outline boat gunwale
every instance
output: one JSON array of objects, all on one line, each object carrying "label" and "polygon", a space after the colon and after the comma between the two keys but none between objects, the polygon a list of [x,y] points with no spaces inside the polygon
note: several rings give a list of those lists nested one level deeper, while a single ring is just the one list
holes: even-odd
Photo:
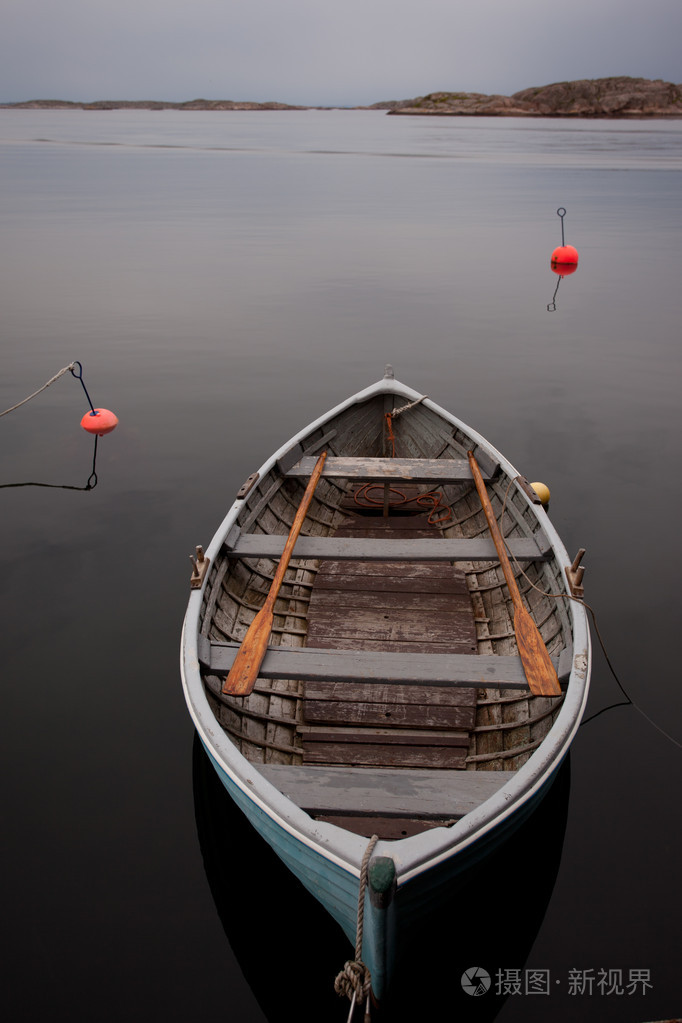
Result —
[{"label": "boat gunwale", "polygon": [[[575,735],[586,704],[589,687],[590,641],[586,610],[581,604],[569,599],[568,613],[571,624],[573,644],[572,668],[563,702],[555,723],[543,741],[511,779],[473,811],[448,828],[435,828],[407,838],[377,843],[376,853],[393,857],[399,886],[472,844],[535,795],[562,761]],[[181,672],[186,701],[198,732],[221,767],[248,797],[300,841],[358,878],[367,839],[334,825],[316,821],[263,777],[255,765],[239,752],[216,721],[204,691],[198,656],[199,620],[209,572],[200,589],[192,590],[183,624],[181,651]],[[520,476],[514,466],[483,436],[430,399],[388,375],[376,383],[357,392],[310,423],[277,449],[258,470],[260,480],[266,477],[288,451],[345,411],[383,394],[399,395],[410,401],[419,401],[437,416],[454,426],[497,462],[509,480]],[[527,502],[548,538],[555,558],[564,569],[570,566],[570,559],[549,517],[541,521],[531,498],[519,487],[521,498]],[[225,539],[244,505],[235,499],[205,551],[211,563],[220,555]]]}]

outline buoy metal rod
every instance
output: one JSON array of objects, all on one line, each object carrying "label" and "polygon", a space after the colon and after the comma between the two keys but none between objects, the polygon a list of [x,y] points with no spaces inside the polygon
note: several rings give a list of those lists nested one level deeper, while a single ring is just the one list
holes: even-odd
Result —
[{"label": "buoy metal rod", "polygon": [[562,246],[566,245],[565,244],[564,231],[564,218],[566,214],[566,209],[562,207],[557,209],[557,213],[561,220],[561,228]]},{"label": "buoy metal rod", "polygon": [[[91,415],[95,417],[96,413],[94,407],[83,380],[83,372],[82,365],[79,361],[75,361],[70,369],[73,376],[80,381],[91,409]],[[75,367],[78,366],[79,372],[76,372]]]}]

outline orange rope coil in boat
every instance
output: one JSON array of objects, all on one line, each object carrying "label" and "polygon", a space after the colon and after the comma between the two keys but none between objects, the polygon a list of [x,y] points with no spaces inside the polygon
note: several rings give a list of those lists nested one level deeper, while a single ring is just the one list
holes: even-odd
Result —
[{"label": "orange rope coil in boat", "polygon": [[[402,491],[390,486],[389,493],[398,495],[400,500],[389,502],[389,507],[399,506],[413,502],[431,507],[427,520],[430,525],[437,525],[452,519],[452,510],[443,504],[443,495],[434,490],[422,493],[411,499]],[[354,500],[361,508],[363,500],[367,505],[383,506],[385,496],[385,485],[373,483],[365,483],[354,492]],[[422,396],[418,400],[384,414],[386,425],[388,440],[391,446],[391,457],[396,457],[396,441],[393,426],[393,419],[423,401],[426,396]],[[380,488],[382,495],[380,500],[375,500],[369,496],[369,491]],[[435,518],[435,513],[440,508],[443,512]]]},{"label": "orange rope coil in boat", "polygon": [[[427,520],[432,526],[448,521],[452,518],[452,510],[442,503],[443,495],[434,490],[422,493],[410,498],[402,491],[393,487],[389,487],[390,494],[397,494],[400,499],[389,502],[389,507],[396,507],[414,502],[420,505],[431,508]],[[360,508],[364,505],[382,506],[384,502],[384,484],[366,483],[357,488],[353,496],[355,502]],[[382,496],[378,500],[371,497],[370,492],[376,489],[380,490]],[[436,517],[436,513],[440,509],[442,513]]]}]

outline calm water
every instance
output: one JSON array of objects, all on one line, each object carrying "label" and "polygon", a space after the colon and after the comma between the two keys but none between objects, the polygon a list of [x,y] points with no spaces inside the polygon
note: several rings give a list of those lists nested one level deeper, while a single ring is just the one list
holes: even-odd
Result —
[{"label": "calm water", "polygon": [[[114,409],[121,425],[98,443],[95,489],[85,489],[93,469],[93,441],[78,427],[88,401],[70,373],[1,421],[2,595],[5,985],[3,1004],[11,1021],[278,1020],[346,1020],[347,1007],[333,994],[333,979],[348,955],[346,941],[250,835],[205,774],[182,697],[178,669],[180,629],[188,592],[189,552],[209,540],[237,488],[276,446],[333,404],[382,375],[384,365],[482,432],[529,478],[551,486],[551,515],[570,552],[586,546],[586,594],[627,694],[654,721],[682,743],[682,693],[678,663],[681,343],[682,123],[411,119],[374,112],[192,113],[0,111],[2,412],[78,358],[93,404]],[[477,898],[434,923],[434,965],[411,963],[392,1019],[643,1022],[682,1015],[678,969],[681,750],[632,706],[612,709],[580,728],[569,769],[545,818],[483,878]],[[596,654],[588,716],[623,698],[600,652]],[[559,280],[548,261],[562,237],[557,207],[566,208],[565,239],[581,253],[578,272]],[[470,966],[486,966],[499,990],[477,1000],[463,994],[458,977]],[[551,994],[525,994],[527,970],[543,971]]]}]

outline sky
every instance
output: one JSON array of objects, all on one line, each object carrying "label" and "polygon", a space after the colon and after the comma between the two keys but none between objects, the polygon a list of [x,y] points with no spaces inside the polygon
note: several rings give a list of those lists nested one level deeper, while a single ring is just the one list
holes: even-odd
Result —
[{"label": "sky", "polygon": [[0,0],[0,103],[40,98],[91,101],[99,99],[152,99],[179,102],[196,98],[286,102],[299,105],[350,106],[417,97],[437,90],[504,94],[557,81],[625,75],[682,82],[682,0],[651,0],[641,5],[628,0],[466,0],[171,0]]}]

